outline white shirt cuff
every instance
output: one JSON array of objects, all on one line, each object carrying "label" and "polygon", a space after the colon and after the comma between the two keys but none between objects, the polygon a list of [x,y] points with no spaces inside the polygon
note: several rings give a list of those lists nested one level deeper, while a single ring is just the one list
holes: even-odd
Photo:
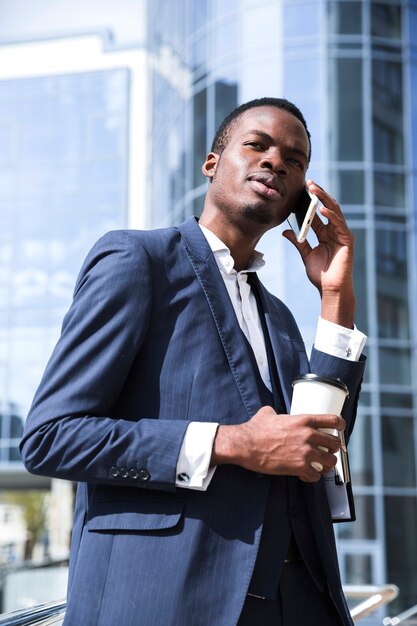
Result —
[{"label": "white shirt cuff", "polygon": [[218,423],[196,422],[190,422],[185,434],[178,458],[176,470],[176,486],[179,487],[198,490],[206,490],[214,474],[216,467],[210,467],[210,463],[214,439],[217,431]]},{"label": "white shirt cuff", "polygon": [[358,361],[361,355],[367,339],[367,336],[357,329],[356,326],[352,329],[341,326],[323,319],[319,317],[317,328],[315,343],[315,348],[320,351],[331,355],[337,357],[353,361]]}]

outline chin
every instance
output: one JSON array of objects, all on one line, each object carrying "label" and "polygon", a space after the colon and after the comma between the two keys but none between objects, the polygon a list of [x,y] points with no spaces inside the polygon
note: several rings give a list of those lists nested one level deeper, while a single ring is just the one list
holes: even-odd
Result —
[{"label": "chin", "polygon": [[241,215],[254,222],[264,225],[276,225],[276,215],[274,211],[268,207],[262,206],[247,205],[242,207],[241,211]]}]

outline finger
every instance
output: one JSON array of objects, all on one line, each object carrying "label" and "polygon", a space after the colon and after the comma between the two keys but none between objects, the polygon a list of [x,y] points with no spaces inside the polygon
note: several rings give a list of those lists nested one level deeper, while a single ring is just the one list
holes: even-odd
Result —
[{"label": "finger", "polygon": [[331,434],[320,433],[317,437],[317,445],[319,449],[323,449],[332,453],[335,453],[339,451],[341,447],[341,442],[339,437]]},{"label": "finger", "polygon": [[[313,218],[311,225],[312,230],[313,230],[317,237],[318,237],[321,230],[325,225],[324,223],[316,212]],[[321,209],[324,207],[320,207],[320,212],[321,214]]]},{"label": "finger", "polygon": [[322,471],[318,469],[320,464],[318,461],[316,468],[311,462],[303,471],[303,472],[298,475],[298,478],[304,482],[312,483],[317,482],[321,479]]},{"label": "finger", "polygon": [[311,461],[311,465],[317,472],[321,473],[323,470],[323,465],[321,463],[313,461],[312,463]]},{"label": "finger", "polygon": [[321,471],[327,472],[334,468],[337,462],[337,458],[335,454],[328,452],[324,451],[323,448],[318,447],[314,452],[314,458],[312,462],[321,465],[323,469]]},{"label": "finger", "polygon": [[301,243],[297,241],[296,235],[290,228],[282,232],[282,236],[292,243],[297,249],[303,259],[311,251],[311,247],[307,240]]},{"label": "finger", "polygon": [[[328,211],[332,211],[336,215],[344,221],[345,220],[344,215],[342,209],[340,205],[335,198],[334,198],[321,187],[311,180],[310,179],[307,183],[310,192],[318,197],[321,202],[323,206],[319,208],[319,212],[323,214],[322,208],[325,208],[324,214]],[[329,217],[326,214],[325,217]]]},{"label": "finger", "polygon": [[340,205],[338,203],[335,198],[334,198],[319,185],[311,179],[307,181],[307,185],[309,190],[312,194],[317,196],[317,197],[325,206],[336,207],[340,209]]},{"label": "finger", "polygon": [[337,227],[341,226],[342,227],[347,230],[349,230],[346,221],[345,217],[339,205],[336,205],[332,207],[326,206],[323,204],[319,209],[319,213],[329,221],[333,225]]},{"label": "finger", "polygon": [[341,416],[333,414],[307,414],[305,415],[299,415],[300,418],[304,417],[307,425],[308,425],[315,429],[324,428],[335,429],[339,431],[345,430],[346,424],[345,420]]}]

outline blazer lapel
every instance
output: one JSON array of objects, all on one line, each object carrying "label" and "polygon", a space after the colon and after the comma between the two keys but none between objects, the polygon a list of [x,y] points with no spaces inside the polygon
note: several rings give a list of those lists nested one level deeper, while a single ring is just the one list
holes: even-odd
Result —
[{"label": "blazer lapel", "polygon": [[[243,402],[250,417],[258,411],[261,405],[259,394],[252,368],[251,360],[248,356],[247,348],[231,302],[213,254],[201,230],[198,226],[196,218],[191,218],[181,225],[179,229],[185,243],[185,250],[206,298],[229,364]],[[246,421],[246,416],[242,415],[242,422]]]}]

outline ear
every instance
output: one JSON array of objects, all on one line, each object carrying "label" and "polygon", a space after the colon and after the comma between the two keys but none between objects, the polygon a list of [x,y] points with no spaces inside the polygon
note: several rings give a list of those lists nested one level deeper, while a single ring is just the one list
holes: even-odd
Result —
[{"label": "ear", "polygon": [[202,167],[202,171],[205,176],[212,180],[214,176],[219,159],[219,155],[211,151],[207,156],[205,161]]}]

